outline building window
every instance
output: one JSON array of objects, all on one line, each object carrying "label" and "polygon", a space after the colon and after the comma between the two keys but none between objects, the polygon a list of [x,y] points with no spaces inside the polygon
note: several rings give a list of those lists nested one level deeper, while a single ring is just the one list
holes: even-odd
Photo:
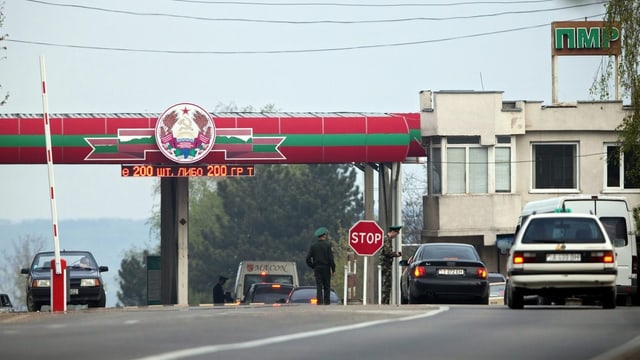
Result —
[{"label": "building window", "polygon": [[532,144],[533,172],[533,189],[577,189],[577,171],[578,167],[577,160],[577,144],[573,143],[551,144],[546,143],[544,144]]},{"label": "building window", "polygon": [[629,169],[633,169],[637,166],[638,162],[635,156],[629,152],[624,153],[617,157],[619,150],[619,146],[615,145],[605,145],[605,150],[607,155],[605,164],[606,170],[606,179],[605,188],[626,189],[640,189],[640,179]]},{"label": "building window", "polygon": [[488,193],[488,155],[486,147],[468,147],[447,147],[447,193]]},{"label": "building window", "polygon": [[447,193],[465,193],[466,185],[466,173],[465,148],[447,148]]},{"label": "building window", "polygon": [[469,148],[469,171],[470,175],[469,180],[469,193],[488,193],[488,153],[487,148]]},{"label": "building window", "polygon": [[512,189],[513,153],[512,146],[512,140],[510,136],[501,136],[496,138],[496,146],[481,146],[480,136],[457,136],[438,138],[438,143],[430,142],[430,165],[428,169],[429,187],[429,194],[472,194],[509,193]]},{"label": "building window", "polygon": [[495,147],[495,192],[511,192],[511,148],[507,147]]},{"label": "building window", "polygon": [[431,184],[430,194],[441,194],[442,191],[441,186],[442,162],[441,151],[441,147],[431,147],[431,157],[429,158],[431,166],[429,176],[428,174],[430,184]]}]

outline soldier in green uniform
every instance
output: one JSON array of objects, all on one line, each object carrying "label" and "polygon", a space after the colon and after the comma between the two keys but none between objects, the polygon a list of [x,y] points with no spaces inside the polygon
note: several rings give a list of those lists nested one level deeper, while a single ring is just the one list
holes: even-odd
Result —
[{"label": "soldier in green uniform", "polygon": [[314,236],[318,239],[310,246],[305,260],[308,266],[313,269],[316,282],[317,300],[317,305],[330,305],[330,300],[331,278],[335,273],[336,266],[331,245],[327,239],[328,231],[326,227],[320,227],[315,231]]},{"label": "soldier in green uniform", "polygon": [[382,286],[381,292],[382,292],[381,304],[390,304],[390,296],[392,285],[392,267],[394,258],[402,256],[400,251],[393,251],[393,244],[394,240],[399,233],[402,226],[398,225],[394,225],[389,227],[387,234],[385,237],[383,246],[380,253],[379,262],[381,266]]}]

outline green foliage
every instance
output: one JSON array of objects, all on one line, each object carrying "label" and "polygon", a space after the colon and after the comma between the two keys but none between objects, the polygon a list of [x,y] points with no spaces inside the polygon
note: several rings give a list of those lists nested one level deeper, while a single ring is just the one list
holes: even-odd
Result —
[{"label": "green foliage", "polygon": [[[610,0],[606,5],[606,20],[608,28],[615,24],[619,24],[621,31],[621,43],[622,53],[619,66],[617,69],[620,80],[620,84],[624,97],[630,99],[631,109],[624,118],[617,129],[620,133],[619,140],[621,144],[620,152],[627,154],[632,154],[635,158],[640,159],[640,106],[640,75],[638,71],[638,62],[640,58],[640,0]],[[608,65],[603,71],[591,90],[592,94],[599,93],[601,99],[607,98],[609,94],[606,89],[614,71],[613,66],[610,61]],[[640,168],[628,169],[635,175],[640,174]]]},{"label": "green foliage", "polygon": [[120,289],[117,294],[118,300],[118,306],[141,306],[147,304],[146,261],[150,251],[146,250],[139,251],[133,250],[129,250],[123,258],[118,272]]},{"label": "green foliage", "polygon": [[190,204],[189,215],[190,219],[189,234],[189,302],[193,304],[212,303],[212,289],[220,274],[230,278],[235,271],[234,266],[219,266],[217,259],[232,258],[236,257],[233,247],[217,248],[213,243],[202,240],[222,235],[222,227],[228,220],[217,191],[217,179],[196,178],[189,181]]},{"label": "green foliage", "polygon": [[636,207],[632,209],[632,211],[633,215],[636,226],[636,229],[633,230],[640,233],[640,207]]}]

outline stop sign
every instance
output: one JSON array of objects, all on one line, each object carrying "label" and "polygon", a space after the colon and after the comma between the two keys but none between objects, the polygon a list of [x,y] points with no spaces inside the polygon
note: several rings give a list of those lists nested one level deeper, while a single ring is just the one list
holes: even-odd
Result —
[{"label": "stop sign", "polygon": [[374,221],[368,220],[361,220],[351,227],[349,231],[349,244],[356,254],[363,256],[369,256],[373,255],[383,247],[384,235],[383,229]]}]

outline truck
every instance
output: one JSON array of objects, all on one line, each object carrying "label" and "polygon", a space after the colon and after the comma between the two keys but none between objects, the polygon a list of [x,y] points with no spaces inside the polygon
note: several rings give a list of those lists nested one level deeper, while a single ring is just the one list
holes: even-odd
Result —
[{"label": "truck", "polygon": [[292,261],[249,260],[243,260],[239,264],[234,287],[234,298],[237,303],[242,303],[247,292],[253,283],[272,283],[289,284],[295,287],[299,287],[299,280],[296,262]]},{"label": "truck", "polygon": [[617,288],[617,305],[638,304],[638,250],[636,238],[636,226],[632,212],[625,197],[600,195],[569,195],[528,202],[523,208],[516,227],[516,234],[529,216],[536,213],[569,212],[584,213],[596,215],[605,228],[610,239],[615,247],[618,273],[616,282]]}]

